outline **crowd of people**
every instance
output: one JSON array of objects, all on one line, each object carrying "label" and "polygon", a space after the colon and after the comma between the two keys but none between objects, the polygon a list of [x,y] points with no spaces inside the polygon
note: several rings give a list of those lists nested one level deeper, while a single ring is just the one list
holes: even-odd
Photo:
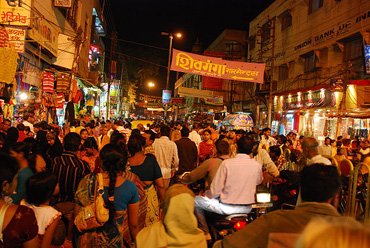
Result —
[{"label": "crowd of people", "polygon": [[[322,247],[319,242],[335,242],[324,238],[318,238],[316,228],[319,224],[323,233],[336,228],[346,235],[356,229],[358,246],[370,246],[370,231],[352,219],[341,217],[335,208],[329,204],[338,192],[341,184],[338,172],[332,162],[350,158],[354,163],[370,160],[370,141],[357,138],[350,140],[339,137],[335,141],[327,137],[322,145],[313,137],[304,137],[292,132],[287,135],[271,136],[271,129],[231,130],[218,129],[211,124],[194,124],[157,122],[132,128],[130,121],[116,120],[95,120],[85,117],[61,128],[44,122],[36,123],[33,115],[26,115],[21,122],[13,122],[7,119],[3,120],[0,130],[0,181],[1,185],[0,214],[0,247],[191,247],[210,247],[213,243],[207,223],[205,212],[227,215],[238,213],[249,213],[254,202],[257,186],[278,177],[283,170],[301,171],[301,189],[297,202],[297,208],[291,211],[279,210],[264,215],[239,231],[215,243],[213,247],[267,247],[268,243],[281,237],[270,238],[275,233],[288,233],[291,247]],[[90,183],[98,172],[102,174],[104,190],[103,195],[105,206],[109,211],[109,220],[100,227],[86,231],[78,231],[75,225],[75,215],[90,202]],[[203,179],[205,183],[199,195],[195,195],[186,185]],[[343,218],[332,225],[330,219]]]}]

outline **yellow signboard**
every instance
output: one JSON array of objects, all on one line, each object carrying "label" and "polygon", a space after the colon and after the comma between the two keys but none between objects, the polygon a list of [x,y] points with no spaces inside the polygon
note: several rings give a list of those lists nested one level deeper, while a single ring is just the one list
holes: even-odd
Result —
[{"label": "yellow signboard", "polygon": [[0,0],[0,24],[18,26],[29,26],[30,24],[31,10],[31,0]]},{"label": "yellow signboard", "polygon": [[32,18],[30,26],[30,30],[28,32],[28,36],[32,39],[34,40],[51,53],[56,57],[57,57],[58,53],[58,37],[59,33],[57,29],[43,17],[39,16],[33,12],[32,14]]}]

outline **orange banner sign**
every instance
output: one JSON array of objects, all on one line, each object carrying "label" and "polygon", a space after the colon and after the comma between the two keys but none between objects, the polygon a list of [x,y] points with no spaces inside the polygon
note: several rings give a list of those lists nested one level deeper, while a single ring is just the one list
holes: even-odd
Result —
[{"label": "orange banner sign", "polygon": [[171,70],[211,77],[233,80],[240,81],[254,82],[259,83],[263,83],[263,79],[265,64],[261,63],[250,63],[224,60],[220,58],[211,57],[205,56],[184,52],[174,49],[172,57]]}]

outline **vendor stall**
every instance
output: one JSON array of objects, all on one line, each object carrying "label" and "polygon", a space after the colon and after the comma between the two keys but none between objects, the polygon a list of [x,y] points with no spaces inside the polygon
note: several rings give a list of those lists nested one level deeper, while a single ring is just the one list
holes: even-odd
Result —
[{"label": "vendor stall", "polygon": [[253,126],[253,119],[247,114],[228,114],[224,119],[222,123],[225,128],[225,129],[229,130],[236,129],[242,129],[246,131],[249,131]]}]

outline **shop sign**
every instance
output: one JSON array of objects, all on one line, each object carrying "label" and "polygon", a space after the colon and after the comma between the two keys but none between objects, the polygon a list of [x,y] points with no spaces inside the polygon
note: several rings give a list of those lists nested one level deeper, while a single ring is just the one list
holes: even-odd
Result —
[{"label": "shop sign", "polygon": [[213,98],[213,91],[203,90],[196,89],[183,87],[179,87],[178,90],[178,94],[181,96],[186,96],[202,98]]},{"label": "shop sign", "polygon": [[223,96],[216,96],[218,97],[210,98],[206,98],[205,100],[205,104],[212,105],[223,105]]},{"label": "shop sign", "polygon": [[38,60],[33,57],[34,56],[29,55],[26,53],[19,55],[18,66],[18,71],[22,71],[23,73],[23,79],[22,77],[23,82],[24,82],[37,87],[40,88],[41,78],[41,72],[38,66]]},{"label": "shop sign", "polygon": [[172,102],[171,101],[171,91],[169,90],[163,90],[162,95],[162,101],[164,104]]},{"label": "shop sign", "polygon": [[139,107],[143,107],[145,108],[149,107],[154,108],[158,108],[162,107],[162,97],[149,95],[143,94],[139,94],[139,100],[138,98]]},{"label": "shop sign", "polygon": [[336,105],[335,96],[332,92],[325,90],[321,90],[319,91],[311,92],[307,92],[300,94],[292,96],[289,96],[284,99],[283,110],[293,110],[310,108],[325,107],[335,107]]},{"label": "shop sign", "polygon": [[34,40],[51,53],[56,57],[57,57],[58,53],[58,37],[59,33],[57,29],[44,18],[40,16],[39,16],[33,12],[32,15],[31,28],[28,32],[28,36],[32,39]]},{"label": "shop sign", "polygon": [[72,4],[72,0],[54,0],[54,7],[60,7],[67,8],[71,8]]},{"label": "shop sign", "polygon": [[177,98],[172,98],[171,101],[172,104],[181,104],[179,105],[184,104],[185,100],[185,98],[183,97],[175,97]]},{"label": "shop sign", "polygon": [[204,76],[212,77],[224,79],[259,83],[263,83],[263,78],[264,74],[265,64],[261,63],[250,63],[234,61],[224,60],[220,58],[217,58],[189,53],[174,49],[173,52],[171,67],[171,70],[177,71]]},{"label": "shop sign", "polygon": [[5,26],[5,30],[6,29],[9,36],[9,42],[15,44],[15,50],[20,53],[23,53],[24,51],[26,36],[26,30],[25,28],[17,27]]},{"label": "shop sign", "polygon": [[331,79],[330,82],[330,91],[335,92],[343,92],[344,90],[344,83],[343,79],[339,78],[337,79]]},{"label": "shop sign", "polygon": [[30,26],[31,14],[31,0],[0,0],[0,23],[5,24],[17,26],[26,26],[26,27]]},{"label": "shop sign", "polygon": [[118,101],[119,87],[120,81],[112,81],[110,87],[110,103],[116,104]]},{"label": "shop sign", "polygon": [[[101,55],[103,54],[100,47],[92,44],[90,44],[89,54],[88,57],[89,59],[88,64],[88,68],[92,70],[92,71],[96,71],[98,64],[100,60],[100,57],[97,55]],[[90,68],[91,67],[93,68]]]}]

